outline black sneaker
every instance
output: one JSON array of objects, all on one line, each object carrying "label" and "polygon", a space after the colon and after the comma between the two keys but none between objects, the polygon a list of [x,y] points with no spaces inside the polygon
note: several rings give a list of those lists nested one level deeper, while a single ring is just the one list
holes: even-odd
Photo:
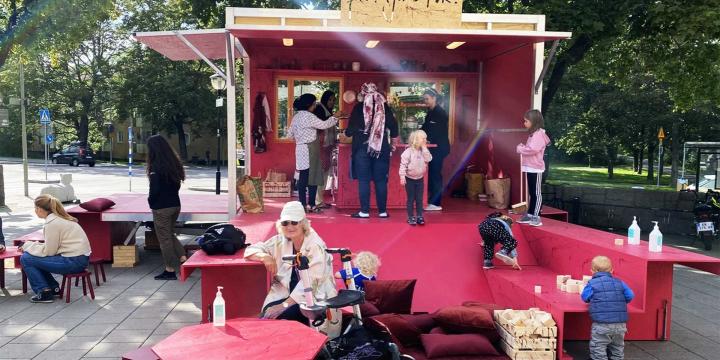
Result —
[{"label": "black sneaker", "polygon": [[41,293],[34,296],[30,298],[30,302],[37,303],[53,303],[53,291],[42,291]]},{"label": "black sneaker", "polygon": [[154,277],[155,280],[177,280],[176,273],[174,272],[162,271],[164,272]]},{"label": "black sneaker", "polygon": [[415,217],[408,217],[407,222],[409,225],[414,226],[417,224]]},{"label": "black sneaker", "polygon": [[418,216],[416,221],[418,225],[425,225],[425,221],[423,217],[422,216]]},{"label": "black sneaker", "polygon": [[58,298],[62,297],[62,292],[61,294],[60,288],[57,288],[53,289],[52,293],[54,297],[58,297]]}]

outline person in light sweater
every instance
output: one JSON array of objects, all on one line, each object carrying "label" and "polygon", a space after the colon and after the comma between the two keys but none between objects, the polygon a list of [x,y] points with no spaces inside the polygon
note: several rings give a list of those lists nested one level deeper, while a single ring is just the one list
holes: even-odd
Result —
[{"label": "person in light sweater", "polygon": [[50,195],[44,194],[37,197],[34,201],[36,215],[40,218],[45,220],[43,231],[44,242],[27,241],[19,248],[23,252],[20,261],[35,294],[29,301],[36,303],[52,303],[54,296],[60,296],[59,284],[51,274],[65,274],[80,273],[88,267],[91,251],[90,244],[87,236],[75,218],[67,213],[58,199]]},{"label": "person in light sweater", "polygon": [[[427,134],[422,130],[416,130],[411,133],[408,140],[409,145],[401,155],[400,168],[399,166],[400,183],[405,186],[407,197],[407,204],[408,224],[412,226],[417,225],[425,225],[425,221],[423,217],[423,196],[424,178],[427,172],[428,164],[433,158],[427,147]],[[415,205],[415,213],[413,210],[413,205]]]},{"label": "person in light sweater", "polygon": [[521,170],[525,173],[527,181],[527,188],[529,193],[528,210],[517,222],[534,226],[542,226],[540,215],[542,204],[542,195],[541,191],[542,175],[545,170],[545,164],[543,158],[546,146],[550,144],[550,140],[543,128],[544,122],[542,113],[538,110],[533,109],[526,112],[523,119],[524,128],[528,129],[529,135],[526,143],[517,144],[516,152],[521,155]]}]

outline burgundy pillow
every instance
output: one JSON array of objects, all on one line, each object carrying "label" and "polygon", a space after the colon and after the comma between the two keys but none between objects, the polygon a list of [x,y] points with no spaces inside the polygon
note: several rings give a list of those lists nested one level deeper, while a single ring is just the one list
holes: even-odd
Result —
[{"label": "burgundy pillow", "polygon": [[432,315],[434,319],[443,329],[449,333],[461,334],[472,333],[484,334],[490,341],[494,342],[498,340],[499,336],[495,327],[493,317],[488,310],[478,307],[451,306],[440,309]]},{"label": "burgundy pillow", "polygon": [[423,333],[427,333],[437,325],[431,314],[401,314],[400,316],[413,325],[419,329]]},{"label": "burgundy pillow", "polygon": [[370,317],[381,314],[380,313],[380,312],[376,306],[371,303],[367,302],[359,304],[361,315],[366,318]]},{"label": "burgundy pillow", "polygon": [[366,301],[371,303],[376,306],[380,313],[385,314],[389,313],[402,314],[409,314],[411,310],[414,288],[416,281],[414,278],[413,280],[383,280],[369,281],[364,283],[365,289],[365,297]]},{"label": "burgundy pillow", "polygon": [[463,334],[455,335],[433,334],[422,334],[421,339],[426,355],[430,358],[435,358],[452,356],[473,355],[500,355],[489,340],[485,336],[478,334]]},{"label": "burgundy pillow", "polygon": [[487,310],[492,314],[490,315],[494,314],[495,309],[496,310],[502,310],[506,308],[496,304],[492,304],[484,303],[477,301],[466,301],[462,303],[462,306],[469,307],[477,307],[482,308]]},{"label": "burgundy pillow", "polygon": [[88,211],[97,212],[101,212],[115,205],[114,201],[104,198],[95,198],[95,199],[82,203],[78,206]]},{"label": "burgundy pillow", "polygon": [[429,332],[429,334],[447,334],[443,329],[442,327],[433,327]]},{"label": "burgundy pillow", "polygon": [[[399,342],[403,347],[414,347],[420,345],[420,339],[421,331],[416,327],[399,315],[395,314],[380,314],[370,318],[371,322],[379,323],[388,329],[391,336]],[[374,325],[377,329],[377,324]]]}]

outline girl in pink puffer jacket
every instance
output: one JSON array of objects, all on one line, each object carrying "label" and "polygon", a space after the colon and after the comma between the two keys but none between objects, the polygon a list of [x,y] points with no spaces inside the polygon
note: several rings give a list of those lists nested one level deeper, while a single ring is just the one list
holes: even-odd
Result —
[{"label": "girl in pink puffer jacket", "polygon": [[542,174],[545,170],[545,164],[543,159],[545,148],[551,142],[543,129],[544,121],[541,112],[533,109],[526,112],[524,116],[524,126],[529,130],[529,137],[525,144],[522,143],[517,145],[516,152],[521,155],[521,160],[522,172],[526,173],[527,183],[527,188],[529,193],[528,212],[522,216],[518,223],[528,223],[533,226],[541,226],[542,223],[539,216],[542,204],[541,185]]}]

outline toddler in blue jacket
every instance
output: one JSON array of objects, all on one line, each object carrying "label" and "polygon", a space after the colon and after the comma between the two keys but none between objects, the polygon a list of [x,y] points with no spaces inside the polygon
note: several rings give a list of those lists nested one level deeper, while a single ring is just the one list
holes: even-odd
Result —
[{"label": "toddler in blue jacket", "polygon": [[634,297],[632,290],[622,281],[612,276],[613,270],[611,260],[605,256],[597,256],[592,260],[591,269],[593,274],[592,278],[584,288],[581,295],[583,301],[589,304],[589,312],[592,320],[591,337],[589,346],[591,359],[596,360],[615,359],[620,360],[624,358],[624,336],[627,331],[626,324],[628,318],[627,305]]}]

